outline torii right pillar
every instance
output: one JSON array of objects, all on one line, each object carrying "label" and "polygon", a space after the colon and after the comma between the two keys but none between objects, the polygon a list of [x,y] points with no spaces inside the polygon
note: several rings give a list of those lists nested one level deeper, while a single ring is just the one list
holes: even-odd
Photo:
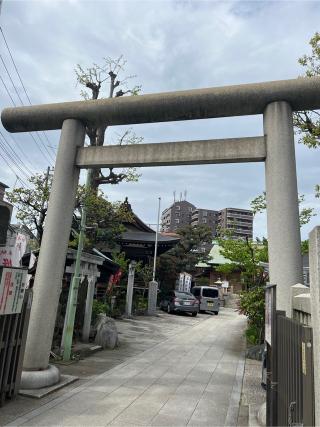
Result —
[{"label": "torii right pillar", "polygon": [[265,164],[266,182],[267,216],[270,284],[277,284],[277,309],[286,311],[287,316],[291,317],[291,296],[290,287],[298,283],[303,283],[303,274],[301,248],[297,183],[292,109],[289,103],[281,101],[268,104],[264,112],[264,132],[266,139],[266,159]]}]

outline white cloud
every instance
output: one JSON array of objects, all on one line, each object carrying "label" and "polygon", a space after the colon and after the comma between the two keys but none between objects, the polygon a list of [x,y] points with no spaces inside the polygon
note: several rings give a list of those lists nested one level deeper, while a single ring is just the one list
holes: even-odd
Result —
[{"label": "white cloud", "polygon": [[[45,103],[79,99],[80,88],[75,85],[74,67],[78,63],[88,66],[106,56],[116,57],[122,54],[128,60],[126,73],[138,75],[134,82],[141,83],[144,93],[292,78],[303,72],[297,63],[297,58],[307,51],[309,38],[319,29],[320,3],[300,1],[221,2],[207,1],[54,1],[3,1],[1,23],[33,103]],[[137,213],[147,222],[155,222],[158,195],[163,198],[163,205],[171,203],[173,189],[178,194],[186,189],[190,201],[198,206],[216,209],[226,206],[248,207],[251,199],[264,190],[263,164],[234,165],[225,165],[143,169],[140,183],[125,184],[103,189],[113,201],[122,199],[127,195]],[[192,122],[168,123],[132,126],[148,142],[260,135],[262,131],[262,117],[243,117],[228,119],[202,120]],[[299,191],[307,195],[307,203],[314,204],[313,187],[318,181],[319,151],[312,151],[299,144],[297,148],[297,160]],[[47,163],[27,134],[13,136],[31,156],[37,170],[45,169]],[[0,180],[12,185],[16,177],[4,168],[0,158],[2,174]],[[260,236],[266,233],[265,219],[256,220],[255,232]],[[10,105],[10,100],[3,91],[0,101],[1,108]],[[47,132],[53,144],[58,142],[58,132]],[[10,61],[2,42],[1,49],[8,65]],[[111,138],[121,127],[108,130]],[[4,69],[0,67],[0,74],[6,78]],[[305,226],[304,237],[308,231]]]}]

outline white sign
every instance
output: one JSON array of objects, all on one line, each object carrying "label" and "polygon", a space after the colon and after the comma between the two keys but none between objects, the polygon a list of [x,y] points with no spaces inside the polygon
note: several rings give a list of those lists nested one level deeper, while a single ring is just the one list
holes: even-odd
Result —
[{"label": "white sign", "polygon": [[20,267],[20,263],[21,259],[25,252],[27,243],[26,236],[20,233],[16,237],[15,246],[10,246],[0,247],[0,266],[9,267]]},{"label": "white sign", "polygon": [[223,287],[221,288],[229,288],[229,282],[225,280],[226,281],[223,281],[221,286]]},{"label": "white sign", "polygon": [[19,265],[21,260],[21,259],[25,253],[27,245],[27,239],[25,235],[20,233],[18,233],[16,238],[15,247],[17,251],[18,255],[18,259]]},{"label": "white sign", "polygon": [[180,273],[179,277],[179,281],[178,290],[182,292],[184,291],[184,273]]},{"label": "white sign", "polygon": [[181,292],[190,292],[191,286],[191,281],[192,277],[190,274],[186,273],[180,273],[179,277],[179,281],[178,290]]},{"label": "white sign", "polygon": [[19,269],[7,268],[3,268],[1,277],[0,286],[0,315],[19,313],[21,312],[22,304],[25,292],[26,287],[27,275],[27,270]]},{"label": "white sign", "polygon": [[189,274],[185,273],[184,286],[184,292],[190,292],[191,286],[191,280],[192,276]]}]

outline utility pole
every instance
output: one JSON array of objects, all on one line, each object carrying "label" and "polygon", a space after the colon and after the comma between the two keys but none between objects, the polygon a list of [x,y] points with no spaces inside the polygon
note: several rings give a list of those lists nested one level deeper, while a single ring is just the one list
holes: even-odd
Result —
[{"label": "utility pole", "polygon": [[[63,351],[63,360],[68,361],[70,360],[75,318],[77,303],[78,292],[80,280],[80,265],[81,259],[84,243],[85,238],[86,220],[86,208],[83,204],[81,214],[81,222],[79,235],[78,240],[77,254],[76,257],[75,268],[70,287],[69,292],[67,305],[65,327],[64,327],[62,343]],[[85,190],[88,191],[90,187],[91,171],[92,170],[88,170],[87,174]]]}]

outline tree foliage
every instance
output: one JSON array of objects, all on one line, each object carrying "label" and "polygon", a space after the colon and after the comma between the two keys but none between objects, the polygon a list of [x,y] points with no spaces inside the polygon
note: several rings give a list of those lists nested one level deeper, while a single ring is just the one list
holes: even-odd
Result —
[{"label": "tree foliage", "polygon": [[[261,213],[265,211],[267,207],[266,194],[266,192],[263,192],[263,193],[252,200],[250,205],[254,215],[257,213]],[[312,217],[317,215],[316,214],[314,208],[310,208],[302,207],[300,206],[299,214],[299,217],[300,227],[309,223]],[[305,196],[303,195],[299,195],[298,200],[299,206],[305,201]]]},{"label": "tree foliage", "polygon": [[[105,197],[102,191],[86,190],[85,186],[79,185],[78,187],[73,219],[73,228],[76,232],[79,231],[81,210],[85,205],[87,213],[87,227],[85,248],[93,247],[95,242],[103,237],[112,249],[116,240],[124,230],[122,224],[124,222],[130,222],[132,219],[132,215],[121,202],[109,202]],[[48,175],[48,179],[46,182],[46,173],[33,175],[29,180],[30,188],[20,187],[6,193],[8,200],[15,205],[17,212],[16,217],[32,231],[37,232],[39,246],[40,246],[44,228],[52,182],[52,176]],[[77,236],[69,242],[71,246],[77,246]]]},{"label": "tree foliage", "polygon": [[[293,119],[296,132],[299,136],[299,142],[304,144],[308,147],[314,149],[320,147],[320,115],[319,111],[311,110],[313,111],[305,111],[295,112],[293,115]],[[309,42],[311,49],[311,53],[304,55],[298,59],[299,64],[304,68],[306,78],[307,77],[320,76],[320,33],[316,32],[312,37]],[[320,187],[317,183],[315,187],[315,197],[320,198]]]},{"label": "tree foliage", "polygon": [[[123,76],[126,62],[122,55],[115,59],[109,57],[103,58],[102,64],[93,64],[91,67],[85,68],[78,64],[75,70],[77,81],[83,88],[80,93],[85,100],[95,100],[99,98],[116,98],[128,95],[134,96],[138,95],[141,90],[141,86],[136,85],[129,88],[129,81],[136,76]],[[96,190],[100,184],[117,184],[123,181],[136,181],[139,177],[136,168],[127,168],[116,174],[110,167],[108,175],[104,175],[100,169],[92,171],[91,178],[91,188]],[[91,146],[102,146],[105,142],[105,136],[108,125],[104,124],[99,126],[89,125],[85,128]],[[138,137],[131,129],[127,129],[123,134],[117,136],[116,141],[107,141],[111,144],[114,143],[122,145],[132,144],[136,144],[142,141],[143,137]]]},{"label": "tree foliage", "polygon": [[203,245],[212,241],[212,231],[208,226],[202,225],[195,227],[189,225],[178,230],[177,233],[180,237],[179,243],[169,251],[159,257],[157,272],[158,272],[158,277],[163,286],[167,288],[174,288],[176,280],[180,272],[186,272],[193,273],[195,270],[195,266],[200,262],[207,262],[209,250],[204,247]]},{"label": "tree foliage", "polygon": [[30,177],[29,181],[30,187],[23,187],[15,188],[11,191],[6,192],[6,196],[9,202],[13,204],[17,209],[16,218],[23,224],[27,226],[30,230],[36,234],[37,240],[40,245],[43,233],[45,219],[48,207],[48,202],[52,184],[52,174],[40,173]]},{"label": "tree foliage", "polygon": [[[320,113],[317,111],[303,111],[294,113],[294,123],[297,132],[300,136],[300,142],[311,148],[316,148],[320,146]],[[299,64],[304,68],[306,77],[320,76],[320,33],[316,32],[310,40],[309,44],[311,47],[311,53],[307,55],[304,55],[298,59]]]},{"label": "tree foliage", "polygon": [[268,262],[268,244],[267,239],[264,238],[261,240],[257,238],[254,242],[247,238],[245,240],[239,239],[232,239],[230,235],[221,236],[221,234],[218,239],[218,243],[220,247],[220,254],[231,261],[230,263],[224,264],[218,267],[216,270],[226,274],[240,269],[242,278],[246,288],[264,284],[266,279],[263,268],[261,267],[260,262]]}]

